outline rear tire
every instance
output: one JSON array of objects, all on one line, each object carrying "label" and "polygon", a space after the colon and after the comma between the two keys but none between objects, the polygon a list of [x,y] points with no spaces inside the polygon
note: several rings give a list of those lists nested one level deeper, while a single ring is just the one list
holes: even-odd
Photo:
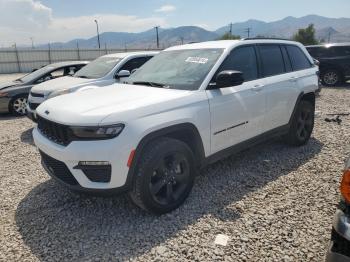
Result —
[{"label": "rear tire", "polygon": [[301,100],[299,104],[293,117],[290,128],[287,135],[285,137],[285,141],[289,144],[295,146],[301,146],[307,143],[312,133],[314,125],[314,118],[315,110],[314,105],[310,102],[305,100]]},{"label": "rear tire", "polygon": [[13,115],[20,116],[25,116],[27,113],[27,109],[28,95],[24,94],[17,96],[12,99],[9,105],[9,110]]},{"label": "rear tire", "polygon": [[330,70],[326,70],[322,75],[321,80],[322,78],[322,83],[326,86],[335,86],[342,83],[342,77],[339,71],[335,69],[328,69]]},{"label": "rear tire", "polygon": [[156,140],[147,145],[140,158],[136,171],[132,189],[129,193],[131,200],[138,206],[149,212],[157,214],[161,214],[169,212],[180,206],[186,199],[190,193],[194,183],[195,172],[194,167],[194,157],[192,152],[188,145],[181,141],[175,139],[163,137]]}]

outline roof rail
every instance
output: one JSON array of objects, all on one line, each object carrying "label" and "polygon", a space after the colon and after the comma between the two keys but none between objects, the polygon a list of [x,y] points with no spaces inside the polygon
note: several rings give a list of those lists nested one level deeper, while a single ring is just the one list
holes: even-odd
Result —
[{"label": "roof rail", "polygon": [[241,39],[245,41],[246,40],[279,40],[290,41],[294,41],[294,40],[282,38],[266,37],[255,37],[251,38],[243,38]]}]

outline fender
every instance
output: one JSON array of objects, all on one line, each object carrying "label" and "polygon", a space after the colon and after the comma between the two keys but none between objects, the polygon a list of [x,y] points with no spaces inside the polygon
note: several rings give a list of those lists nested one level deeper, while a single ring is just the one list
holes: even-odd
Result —
[{"label": "fender", "polygon": [[[146,146],[153,140],[157,138],[162,137],[168,136],[173,138],[177,138],[182,141],[186,142],[193,151],[195,159],[196,159],[196,163],[200,166],[204,163],[205,156],[203,143],[199,132],[197,128],[194,124],[190,123],[182,123],[160,129],[152,132],[143,137],[137,146],[135,152],[131,165],[128,172],[126,184],[129,189],[131,185],[132,186],[134,174],[135,174],[139,160]],[[187,133],[190,132],[193,137],[187,137],[184,139],[180,139],[183,132]]]},{"label": "fender", "polygon": [[[307,93],[301,92],[297,98],[296,102],[294,106],[294,108],[291,115],[290,119],[288,123],[288,128],[292,123],[292,121],[296,112],[298,106],[300,102],[305,96],[313,94],[315,98],[315,94],[316,93],[312,92]],[[315,107],[315,104],[314,105]]]}]

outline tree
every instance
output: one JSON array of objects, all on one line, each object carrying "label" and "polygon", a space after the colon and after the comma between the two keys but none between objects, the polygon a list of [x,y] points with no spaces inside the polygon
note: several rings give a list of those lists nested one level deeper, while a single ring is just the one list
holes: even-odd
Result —
[{"label": "tree", "polygon": [[310,24],[307,28],[303,28],[298,30],[298,32],[291,38],[295,41],[297,41],[305,45],[314,45],[319,43],[315,37],[315,29],[313,24]]},{"label": "tree", "polygon": [[218,39],[221,40],[235,40],[240,39],[242,38],[238,35],[233,35],[228,32],[226,33]]}]

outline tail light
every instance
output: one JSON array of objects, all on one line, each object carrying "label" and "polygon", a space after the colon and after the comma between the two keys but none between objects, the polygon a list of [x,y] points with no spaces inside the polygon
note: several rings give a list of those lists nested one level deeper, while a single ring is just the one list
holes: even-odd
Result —
[{"label": "tail light", "polygon": [[342,195],[344,199],[347,204],[350,204],[350,159],[349,159],[345,168],[345,170],[342,179],[340,189]]}]

